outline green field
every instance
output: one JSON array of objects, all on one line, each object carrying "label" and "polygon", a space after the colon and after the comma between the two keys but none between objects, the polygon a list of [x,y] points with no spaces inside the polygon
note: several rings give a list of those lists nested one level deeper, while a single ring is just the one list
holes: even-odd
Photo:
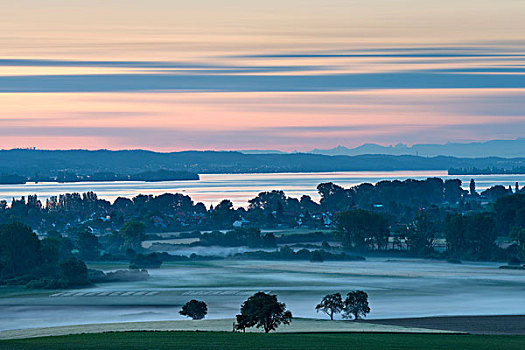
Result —
[{"label": "green field", "polygon": [[125,350],[136,349],[211,349],[295,349],[299,350],[316,349],[353,349],[357,350],[374,349],[397,349],[401,350],[418,349],[452,349],[456,350],[467,349],[477,350],[490,349],[504,349],[508,350],[525,348],[525,336],[488,336],[474,335],[388,334],[343,333],[337,334],[275,334],[208,332],[122,332],[118,333],[85,334],[0,341],[0,349],[121,349]]}]

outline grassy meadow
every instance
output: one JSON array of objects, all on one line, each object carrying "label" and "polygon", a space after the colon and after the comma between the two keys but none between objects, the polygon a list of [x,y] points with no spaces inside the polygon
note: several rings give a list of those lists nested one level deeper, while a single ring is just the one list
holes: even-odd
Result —
[{"label": "grassy meadow", "polygon": [[525,348],[525,336],[487,336],[475,335],[389,334],[346,333],[332,334],[276,334],[209,332],[123,332],[119,333],[85,334],[0,341],[0,348],[17,350],[34,349],[105,349],[109,350],[150,349],[162,350],[167,349],[214,349],[249,349],[254,350],[261,349],[295,349],[299,350],[318,349],[351,349],[358,350],[381,349],[415,349],[438,350],[446,349],[465,350],[504,349],[509,350]]}]

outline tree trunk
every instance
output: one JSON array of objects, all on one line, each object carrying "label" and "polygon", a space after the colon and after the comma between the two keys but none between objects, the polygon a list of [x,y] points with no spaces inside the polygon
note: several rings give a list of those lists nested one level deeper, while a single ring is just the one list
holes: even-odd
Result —
[{"label": "tree trunk", "polygon": [[330,314],[330,318],[333,322],[334,317],[333,316],[334,314],[333,309]]}]

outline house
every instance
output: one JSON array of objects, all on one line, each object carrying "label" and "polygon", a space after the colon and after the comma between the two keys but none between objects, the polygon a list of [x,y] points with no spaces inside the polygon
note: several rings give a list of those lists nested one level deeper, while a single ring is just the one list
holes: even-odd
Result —
[{"label": "house", "polygon": [[240,220],[236,220],[233,224],[233,227],[236,228],[241,228],[249,224],[250,222],[246,220],[245,220],[242,216]]}]

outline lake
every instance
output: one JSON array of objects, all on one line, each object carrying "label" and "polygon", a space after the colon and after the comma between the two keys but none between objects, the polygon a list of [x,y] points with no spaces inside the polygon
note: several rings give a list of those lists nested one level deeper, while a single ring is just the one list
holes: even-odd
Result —
[{"label": "lake", "polygon": [[236,207],[241,206],[246,206],[248,200],[254,197],[261,191],[284,190],[288,196],[299,197],[305,194],[315,199],[319,198],[316,187],[321,182],[333,182],[345,187],[354,186],[364,182],[375,183],[382,180],[404,180],[410,178],[422,180],[431,177],[439,177],[445,179],[457,178],[463,181],[463,187],[468,188],[470,179],[474,177],[479,191],[497,184],[514,187],[515,181],[525,185],[525,174],[517,175],[495,175],[449,176],[446,171],[376,171],[372,172],[332,172],[310,173],[281,173],[221,174],[202,174],[199,181],[130,182],[90,182],[68,183],[29,183],[22,185],[0,185],[0,200],[10,201],[14,197],[26,196],[36,194],[42,199],[65,193],[94,191],[102,198],[112,201],[119,196],[128,197],[133,197],[139,194],[160,194],[168,192],[178,192],[191,196],[195,202],[202,202],[207,205],[219,203],[223,199],[230,199]]}]

